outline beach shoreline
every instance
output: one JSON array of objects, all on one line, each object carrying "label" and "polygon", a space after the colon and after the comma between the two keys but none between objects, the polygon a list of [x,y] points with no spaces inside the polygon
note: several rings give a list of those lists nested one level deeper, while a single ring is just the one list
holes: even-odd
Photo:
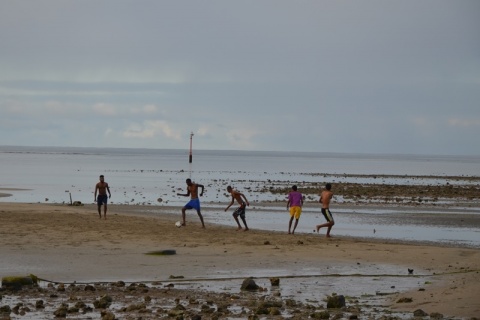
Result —
[{"label": "beach shoreline", "polygon": [[[422,283],[404,292],[394,292],[385,299],[386,309],[405,312],[411,312],[420,308],[428,313],[437,312],[445,315],[468,319],[480,314],[479,289],[480,249],[420,243],[406,243],[338,237],[327,239],[321,234],[302,234],[288,235],[284,232],[263,231],[254,229],[247,232],[236,232],[234,226],[207,225],[207,229],[202,229],[195,213],[188,213],[186,227],[175,228],[174,223],[179,217],[179,207],[155,207],[156,215],[142,214],[142,210],[152,210],[152,207],[110,205],[108,220],[99,219],[94,205],[76,207],[64,205],[1,203],[0,208],[1,257],[0,276],[33,274],[56,283],[85,283],[127,281],[169,281],[170,276],[181,276],[188,280],[257,276],[267,278],[271,276],[300,276],[312,273],[319,276],[334,274],[338,271],[349,273],[378,273],[380,278],[383,273],[379,268],[391,268],[401,276],[408,275],[407,269],[415,269],[415,276],[425,276],[429,284]],[[153,257],[145,253],[165,249],[176,249],[176,255],[166,258]],[[411,298],[412,303],[396,303],[400,298]],[[350,292],[336,292],[346,295]],[[208,207],[203,210],[208,215]]]}]

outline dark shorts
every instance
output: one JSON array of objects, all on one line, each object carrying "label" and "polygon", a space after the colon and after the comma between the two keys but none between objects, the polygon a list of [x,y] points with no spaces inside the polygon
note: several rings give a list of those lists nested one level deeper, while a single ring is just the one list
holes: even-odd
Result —
[{"label": "dark shorts", "polygon": [[183,207],[186,209],[194,209],[198,211],[202,210],[201,209],[200,204],[200,202],[198,198],[196,199],[192,199]]},{"label": "dark shorts", "polygon": [[245,210],[246,206],[244,202],[241,206],[236,209],[233,213],[233,217],[235,217],[235,218],[239,216],[243,219],[245,219]]},{"label": "dark shorts", "polygon": [[334,222],[333,216],[329,209],[323,208],[322,207],[321,211],[323,215],[328,222]]},{"label": "dark shorts", "polygon": [[98,195],[97,198],[97,203],[100,207],[103,204],[107,204],[108,200],[108,196],[106,195]]}]

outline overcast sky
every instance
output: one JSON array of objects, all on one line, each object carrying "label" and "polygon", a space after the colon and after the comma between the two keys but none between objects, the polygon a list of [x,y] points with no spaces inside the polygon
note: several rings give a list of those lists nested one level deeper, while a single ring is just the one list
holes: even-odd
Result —
[{"label": "overcast sky", "polygon": [[195,149],[216,149],[425,154],[480,155],[480,1],[409,0],[405,1],[305,1],[259,0],[245,1],[177,0],[173,1],[69,0],[18,1],[0,0],[0,145],[106,147],[161,148],[189,149],[190,132],[194,133],[193,143]]}]

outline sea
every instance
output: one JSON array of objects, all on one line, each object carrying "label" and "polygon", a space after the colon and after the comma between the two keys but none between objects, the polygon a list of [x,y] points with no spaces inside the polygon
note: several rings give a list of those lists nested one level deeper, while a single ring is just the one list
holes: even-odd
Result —
[{"label": "sea", "polygon": [[[257,206],[256,203],[271,203],[286,202],[286,195],[255,191],[270,184],[289,186],[306,182],[334,182],[421,184],[479,184],[479,179],[467,179],[480,176],[480,155],[458,156],[387,154],[365,154],[343,153],[218,150],[193,150],[190,163],[190,150],[170,149],[48,147],[0,146],[0,194],[9,195],[0,198],[0,208],[2,202],[66,204],[77,200],[84,204],[94,204],[94,189],[100,175],[104,175],[113,195],[109,203],[135,206],[146,205],[146,214],[178,213],[188,199],[176,195],[186,192],[185,180],[189,178],[205,186],[205,193],[201,199],[203,207],[210,207],[204,222],[236,226],[230,212],[223,211],[230,201],[226,188],[229,184],[246,195],[251,204],[247,211],[247,221],[251,229],[287,231],[289,216],[286,209],[279,211],[278,206]],[[336,209],[334,204],[342,201],[341,197],[335,197],[331,207],[336,223],[331,235],[381,239],[429,242],[480,248],[480,229],[477,223],[471,226],[436,223],[411,224],[406,217],[404,224],[394,217],[412,215],[412,209],[399,207],[387,210],[380,207],[363,209]],[[312,233],[315,225],[324,222],[317,199],[306,202],[296,233]],[[415,207],[414,213],[438,216],[455,214],[461,219],[466,215],[473,216],[476,222],[480,216],[480,203],[473,206],[453,208],[451,212],[429,208]],[[192,212],[187,218],[198,223],[196,214]],[[453,176],[466,178],[465,180],[448,178]],[[163,206],[170,209],[163,211],[157,208]]]}]

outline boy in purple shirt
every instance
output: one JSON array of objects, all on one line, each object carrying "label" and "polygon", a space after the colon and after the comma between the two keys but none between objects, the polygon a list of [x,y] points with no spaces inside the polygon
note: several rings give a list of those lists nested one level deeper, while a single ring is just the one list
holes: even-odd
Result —
[{"label": "boy in purple shirt", "polygon": [[[303,201],[303,197],[301,193],[297,191],[297,186],[293,184],[292,189],[292,190],[288,195],[287,210],[289,210],[290,214],[290,219],[289,223],[288,234],[294,234],[296,228],[302,211]],[[296,219],[294,225],[292,233],[291,230],[291,226],[294,218]]]}]

